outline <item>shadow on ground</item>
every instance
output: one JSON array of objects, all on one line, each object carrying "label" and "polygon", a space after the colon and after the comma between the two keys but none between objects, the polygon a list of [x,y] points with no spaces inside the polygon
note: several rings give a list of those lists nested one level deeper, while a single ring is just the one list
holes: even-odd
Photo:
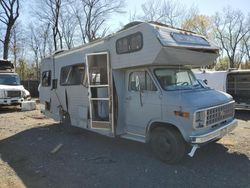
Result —
[{"label": "shadow on ground", "polygon": [[21,110],[20,106],[0,106],[0,114],[9,113],[20,112]]},{"label": "shadow on ground", "polygon": [[[228,152],[227,148],[220,144],[211,144],[198,150],[195,157],[187,159],[179,165],[167,165],[154,158],[147,149],[146,145],[139,143],[126,140],[109,138],[85,131],[78,130],[73,133],[63,131],[61,127],[57,124],[44,127],[31,129],[15,135],[0,142],[0,151],[2,159],[10,165],[27,187],[94,187],[189,187],[250,187],[250,165],[248,157],[244,154]],[[49,153],[59,144],[63,144],[60,150],[54,154]]]},{"label": "shadow on ground", "polygon": [[250,110],[236,110],[235,113],[235,117],[240,120],[247,121],[249,121],[250,119]]}]

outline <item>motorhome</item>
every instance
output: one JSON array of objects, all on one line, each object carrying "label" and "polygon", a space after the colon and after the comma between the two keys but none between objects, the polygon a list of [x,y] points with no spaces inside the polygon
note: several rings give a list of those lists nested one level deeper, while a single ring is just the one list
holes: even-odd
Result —
[{"label": "motorhome", "polygon": [[199,79],[204,80],[208,86],[214,89],[225,92],[231,95],[235,101],[235,108],[238,109],[243,109],[245,110],[250,109],[250,70],[236,70],[220,71],[200,70],[202,71],[197,71],[195,72],[195,76]]},{"label": "motorhome", "polygon": [[20,79],[18,75],[18,74],[13,71],[13,65],[10,61],[4,60],[0,60],[0,106],[9,105],[21,105],[23,101],[28,100],[30,99],[30,95],[29,91],[24,88],[20,83]]},{"label": "motorhome", "polygon": [[157,23],[136,22],[128,25],[116,33],[104,38],[74,49],[58,52],[53,55],[43,59],[41,66],[40,100],[44,114],[62,122],[69,121],[71,125],[112,137],[119,137],[150,144],[155,154],[162,160],[168,163],[174,163],[180,161],[187,153],[187,146],[192,146],[188,155],[193,156],[197,148],[206,143],[219,139],[236,127],[237,123],[234,117],[234,101],[230,95],[207,88],[201,82],[197,81],[193,73],[187,65],[201,66],[212,63],[218,56],[218,47],[200,35]]}]

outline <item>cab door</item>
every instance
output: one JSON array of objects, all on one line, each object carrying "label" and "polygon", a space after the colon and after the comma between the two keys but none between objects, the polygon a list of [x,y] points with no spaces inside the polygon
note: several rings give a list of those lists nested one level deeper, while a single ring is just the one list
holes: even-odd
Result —
[{"label": "cab door", "polygon": [[126,132],[132,134],[145,135],[146,128],[148,124],[152,121],[161,119],[161,94],[152,78],[151,74],[146,70],[138,70],[132,71],[127,72],[126,77],[127,84],[126,87],[126,96],[125,100],[126,112]]}]

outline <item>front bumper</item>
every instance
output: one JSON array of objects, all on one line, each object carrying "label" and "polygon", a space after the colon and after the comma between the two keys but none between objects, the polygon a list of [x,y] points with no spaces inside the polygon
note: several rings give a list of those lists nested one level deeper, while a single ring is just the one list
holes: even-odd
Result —
[{"label": "front bumper", "polygon": [[3,98],[1,99],[0,100],[0,105],[9,105],[20,104],[25,100],[22,98]]},{"label": "front bumper", "polygon": [[222,137],[230,132],[235,129],[238,123],[236,119],[234,119],[234,120],[227,124],[211,132],[204,134],[200,135],[190,136],[191,143],[194,144],[202,144],[207,143],[213,140],[215,140]]},{"label": "front bumper", "polygon": [[236,101],[235,105],[235,109],[239,109],[246,110],[250,109],[250,104],[248,103],[237,103]]}]

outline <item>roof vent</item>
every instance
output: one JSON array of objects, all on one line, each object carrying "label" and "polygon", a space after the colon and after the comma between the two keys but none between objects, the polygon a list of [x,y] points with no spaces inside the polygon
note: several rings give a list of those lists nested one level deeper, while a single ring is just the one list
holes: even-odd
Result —
[{"label": "roof vent", "polygon": [[135,22],[131,22],[125,25],[120,31],[122,31],[134,26],[138,25],[144,22],[138,21],[133,21]]}]

